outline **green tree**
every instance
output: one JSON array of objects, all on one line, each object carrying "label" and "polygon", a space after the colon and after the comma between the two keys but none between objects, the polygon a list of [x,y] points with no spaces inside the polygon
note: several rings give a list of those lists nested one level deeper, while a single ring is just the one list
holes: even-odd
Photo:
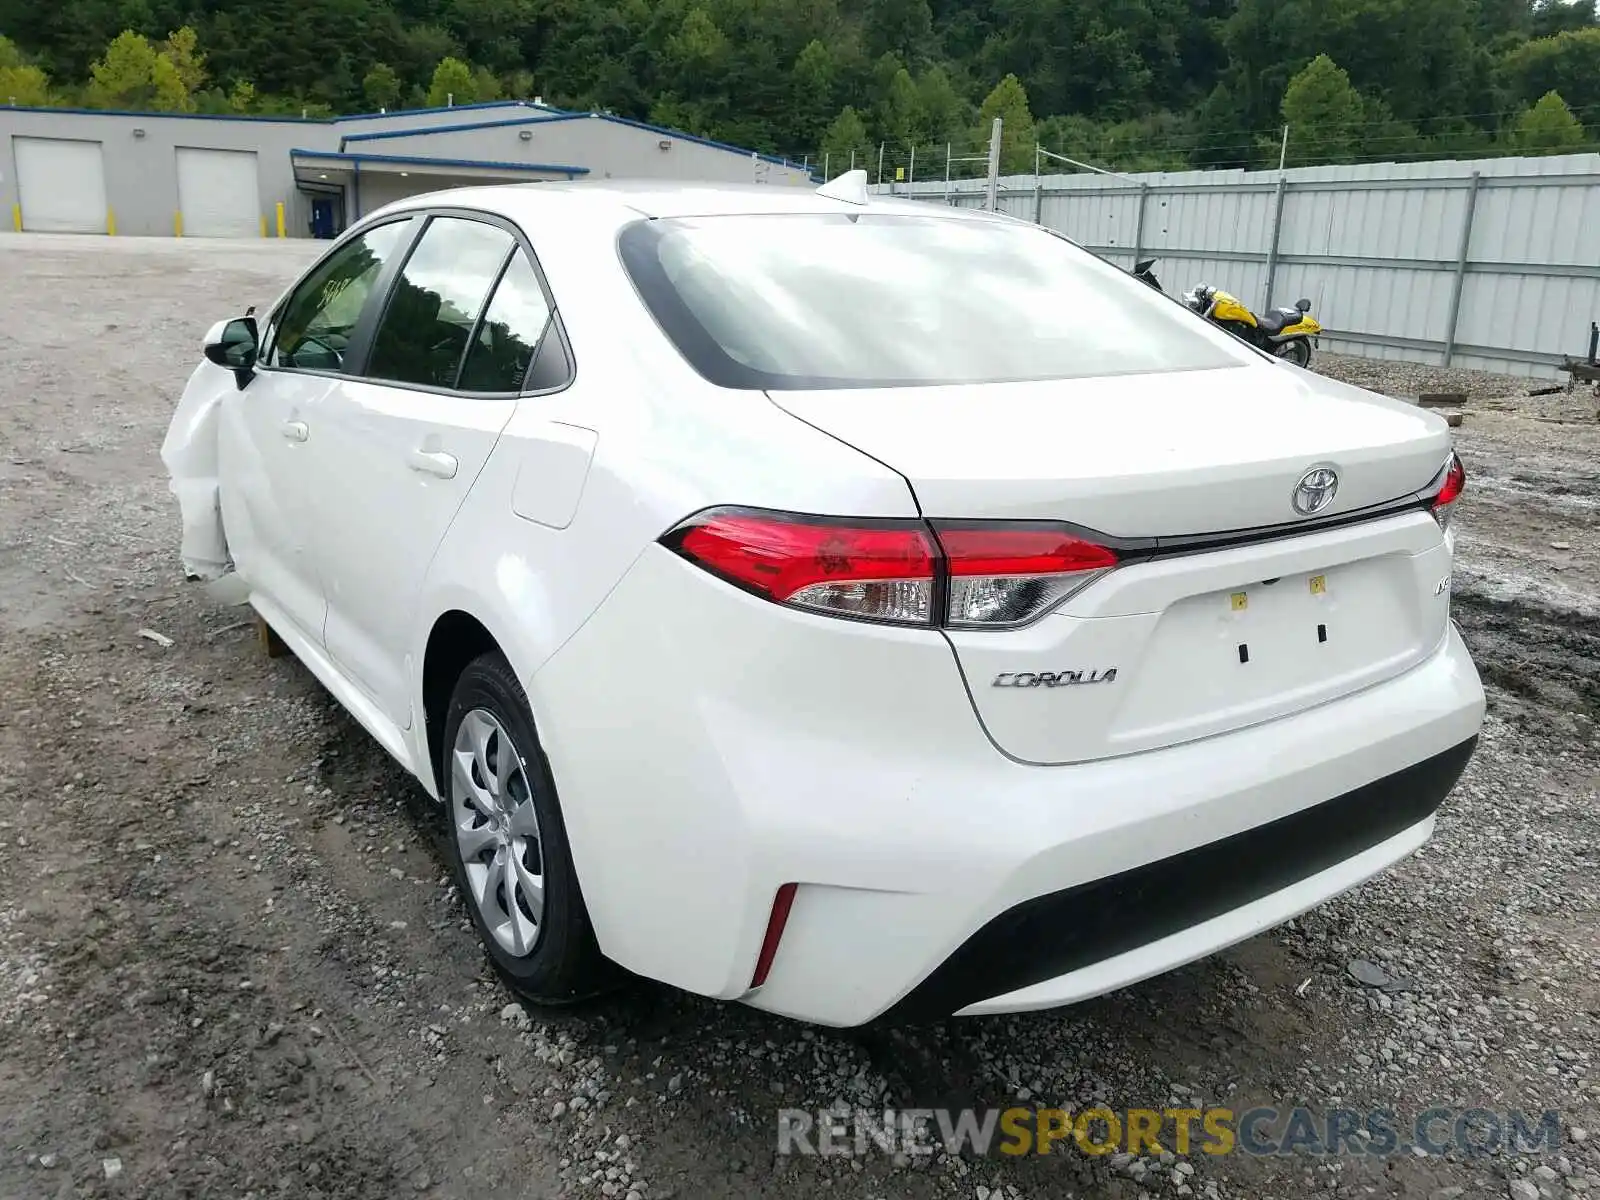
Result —
[{"label": "green tree", "polygon": [[1518,149],[1533,151],[1553,151],[1570,150],[1585,143],[1585,135],[1583,127],[1557,92],[1552,91],[1545,94],[1531,107],[1521,112],[1511,126],[1509,142]]},{"label": "green tree", "polygon": [[930,52],[934,43],[932,14],[927,0],[867,0],[864,18],[865,49],[869,55],[894,54],[903,61],[915,63],[925,58]]},{"label": "green tree", "polygon": [[1590,27],[1524,43],[1501,58],[1496,74],[1513,99],[1528,104],[1556,90],[1576,110],[1585,114],[1591,123],[1600,124],[1600,28]]},{"label": "green tree", "polygon": [[880,138],[891,146],[896,154],[903,155],[917,140],[922,124],[922,116],[918,91],[909,72],[902,66],[891,77],[887,88],[878,105],[875,117]]},{"label": "green tree", "polygon": [[1352,85],[1348,74],[1326,55],[1319,55],[1290,80],[1282,101],[1281,112],[1284,123],[1288,125],[1288,163],[1295,165],[1321,164],[1351,160],[1357,152],[1367,110],[1362,98]]},{"label": "green tree", "polygon": [[818,147],[829,122],[829,115],[835,112],[834,97],[838,73],[838,64],[833,53],[825,43],[817,38],[807,43],[795,60],[790,74],[791,108],[798,145],[805,147]]},{"label": "green tree", "polygon": [[440,61],[433,72],[426,98],[426,106],[436,108],[451,105],[460,105],[474,102],[474,80],[472,68],[466,63],[456,57],[446,57]]},{"label": "green tree", "polygon": [[486,67],[480,66],[473,71],[471,91],[474,103],[504,99],[503,86],[499,77]]},{"label": "green tree", "polygon": [[854,107],[846,106],[832,121],[825,132],[821,148],[830,174],[836,176],[849,168],[852,152],[856,157],[856,166],[865,168],[868,164],[866,158],[869,146],[868,134],[865,124]]},{"label": "green tree", "polygon": [[192,27],[186,25],[170,33],[168,37],[158,48],[158,53],[171,62],[186,92],[191,94],[199,91],[206,79],[206,57],[198,50],[198,36]]},{"label": "green tree", "polygon": [[227,98],[228,107],[232,112],[244,114],[254,111],[257,101],[256,89],[250,81],[241,79],[236,81]]},{"label": "green tree", "polygon": [[37,107],[48,105],[50,101],[48,76],[41,68],[28,62],[13,42],[0,34],[0,103]]},{"label": "green tree", "polygon": [[952,141],[960,136],[970,120],[970,105],[957,91],[949,75],[944,68],[936,65],[927,69],[917,81],[918,105],[920,124],[917,136],[919,143],[935,145]]},{"label": "green tree", "polygon": [[172,58],[160,52],[142,35],[126,30],[111,41],[101,59],[92,64],[87,98],[94,107],[177,112],[194,110],[192,96]]},{"label": "green tree", "polygon": [[374,108],[386,110],[394,107],[401,94],[402,88],[401,82],[394,69],[386,63],[380,62],[373,65],[364,77],[362,83],[363,94],[368,103]]},{"label": "green tree", "polygon": [[991,91],[980,106],[976,135],[980,145],[987,146],[990,140],[993,119],[998,117],[1003,121],[999,170],[1004,174],[1032,173],[1035,167],[1036,131],[1025,88],[1014,74],[1007,74]]}]

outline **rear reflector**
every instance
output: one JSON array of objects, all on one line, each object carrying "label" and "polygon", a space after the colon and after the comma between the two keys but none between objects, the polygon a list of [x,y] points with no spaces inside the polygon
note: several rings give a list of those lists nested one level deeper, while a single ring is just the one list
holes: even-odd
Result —
[{"label": "rear reflector", "polygon": [[822,518],[761,510],[726,508],[700,513],[666,535],[662,542],[696,565],[766,599],[786,605],[848,618],[905,625],[984,629],[1014,628],[1036,619],[1119,563],[1116,552],[1048,523],[935,522]]},{"label": "rear reflector", "polygon": [[755,970],[751,982],[751,988],[761,987],[766,980],[775,957],[793,902],[797,887],[796,883],[786,883],[779,888],[776,894]]},{"label": "rear reflector", "polygon": [[1448,528],[1450,517],[1454,504],[1463,493],[1466,481],[1464,465],[1457,454],[1452,452],[1447,465],[1442,486],[1431,506],[1431,511],[1441,528]]}]

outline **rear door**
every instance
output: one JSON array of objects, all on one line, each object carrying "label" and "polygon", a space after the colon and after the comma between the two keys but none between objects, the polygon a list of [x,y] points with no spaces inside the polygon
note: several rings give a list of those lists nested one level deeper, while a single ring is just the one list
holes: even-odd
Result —
[{"label": "rear door", "polygon": [[512,414],[552,311],[529,250],[509,224],[481,215],[453,211],[432,216],[399,274],[378,324],[361,378],[343,380],[328,394],[318,428],[328,468],[317,473],[313,503],[324,516],[314,532],[315,556],[327,589],[326,646],[331,657],[399,728],[410,725],[408,642],[427,567]]}]

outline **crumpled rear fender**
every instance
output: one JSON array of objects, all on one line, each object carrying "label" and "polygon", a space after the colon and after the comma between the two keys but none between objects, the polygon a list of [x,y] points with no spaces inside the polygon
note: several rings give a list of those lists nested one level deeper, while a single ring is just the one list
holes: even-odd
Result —
[{"label": "crumpled rear fender", "polygon": [[[181,557],[187,577],[213,580],[233,569],[220,504],[219,465],[219,420],[221,403],[238,388],[232,372],[203,360],[191,375],[178,404],[161,449],[161,457],[169,475],[169,488],[179,502],[182,524]],[[207,341],[220,339],[223,322],[219,322],[207,335]]]}]

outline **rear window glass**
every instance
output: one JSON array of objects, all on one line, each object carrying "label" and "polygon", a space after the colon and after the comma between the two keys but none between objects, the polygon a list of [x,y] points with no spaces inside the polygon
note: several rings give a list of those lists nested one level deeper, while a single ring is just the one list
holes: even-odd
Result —
[{"label": "rear window glass", "polygon": [[734,215],[641,221],[627,227],[619,240],[624,265],[660,326],[697,371],[719,386],[778,390],[988,383],[1202,369],[1238,365],[1242,354],[1197,317],[1095,256],[1035,227],[930,216]]}]

